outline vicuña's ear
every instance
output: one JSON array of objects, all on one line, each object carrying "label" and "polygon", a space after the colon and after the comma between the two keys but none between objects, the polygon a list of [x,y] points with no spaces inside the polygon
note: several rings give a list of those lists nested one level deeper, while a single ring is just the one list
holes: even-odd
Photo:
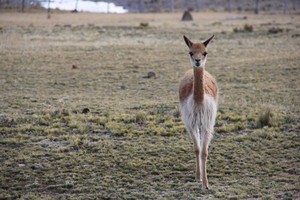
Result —
[{"label": "vicu\u00f1a's ear", "polygon": [[214,37],[214,35],[211,36],[211,37],[204,42],[203,43],[205,46],[206,48],[209,43]]},{"label": "vicu\u00f1a's ear", "polygon": [[194,44],[185,36],[183,36],[185,41],[185,42],[189,48]]}]

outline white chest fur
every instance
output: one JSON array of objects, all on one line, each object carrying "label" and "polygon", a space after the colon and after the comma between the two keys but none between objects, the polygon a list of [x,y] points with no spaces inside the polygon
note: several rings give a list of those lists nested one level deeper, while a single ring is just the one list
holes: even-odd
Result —
[{"label": "white chest fur", "polygon": [[205,94],[203,103],[200,105],[195,104],[194,100],[193,95],[190,95],[186,100],[181,103],[180,104],[180,110],[182,119],[185,126],[190,134],[197,132],[199,133],[199,132],[203,134],[212,134],[215,123],[216,116],[217,112],[217,104],[213,98],[209,95]]}]

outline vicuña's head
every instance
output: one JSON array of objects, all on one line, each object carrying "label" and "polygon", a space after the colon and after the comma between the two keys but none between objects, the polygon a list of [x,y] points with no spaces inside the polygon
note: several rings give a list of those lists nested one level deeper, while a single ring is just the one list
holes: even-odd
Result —
[{"label": "vicu\u00f1a's head", "polygon": [[186,43],[189,48],[189,52],[191,63],[193,67],[204,67],[205,65],[207,54],[207,46],[212,39],[213,39],[214,35],[212,36],[204,42],[202,43],[194,43],[189,40],[185,35],[184,38],[184,39]]}]

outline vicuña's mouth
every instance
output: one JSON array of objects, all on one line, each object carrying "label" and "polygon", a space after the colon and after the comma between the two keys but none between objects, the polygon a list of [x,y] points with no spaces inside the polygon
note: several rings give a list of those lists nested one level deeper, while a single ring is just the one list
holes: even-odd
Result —
[{"label": "vicu\u00f1a's mouth", "polygon": [[195,64],[198,68],[200,66],[200,62],[196,62]]}]

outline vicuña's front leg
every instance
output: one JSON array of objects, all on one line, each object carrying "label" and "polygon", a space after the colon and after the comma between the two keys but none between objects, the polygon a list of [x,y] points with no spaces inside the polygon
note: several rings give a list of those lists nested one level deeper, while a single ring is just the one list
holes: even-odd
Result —
[{"label": "vicu\u00f1a's front leg", "polygon": [[207,176],[206,165],[207,164],[208,150],[209,142],[206,137],[203,141],[203,142],[201,146],[200,159],[201,157],[201,166],[202,182],[202,188],[209,189]]},{"label": "vicu\u00f1a's front leg", "polygon": [[202,181],[201,172],[201,163],[200,158],[201,160],[200,155],[201,150],[200,147],[200,138],[199,133],[200,132],[196,131],[193,133],[192,131],[192,136],[194,147],[196,159],[196,175],[195,177],[196,181]]},{"label": "vicu\u00f1a's front leg", "polygon": [[200,148],[195,150],[196,158],[196,180],[201,182],[202,180],[201,176],[200,161]]},{"label": "vicu\u00f1a's front leg", "polygon": [[201,155],[201,159],[202,163],[201,161],[202,167],[201,166],[202,170],[202,188],[209,189],[208,184],[207,174],[206,169],[207,158],[207,154],[204,152],[202,152]]}]

